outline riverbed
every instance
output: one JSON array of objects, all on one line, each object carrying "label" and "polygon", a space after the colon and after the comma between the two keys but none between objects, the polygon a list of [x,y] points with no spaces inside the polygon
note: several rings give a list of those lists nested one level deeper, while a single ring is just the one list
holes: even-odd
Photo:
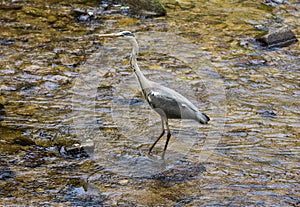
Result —
[{"label": "riverbed", "polygon": [[[299,40],[300,28],[300,6],[296,0],[282,1],[197,1],[193,0],[163,1],[168,16],[150,18],[128,15],[126,6],[106,2],[75,0],[46,2],[45,1],[7,2],[0,9],[0,75],[0,156],[1,170],[0,205],[9,206],[230,206],[300,206],[300,147],[299,143],[300,121],[299,115],[300,99],[299,81],[300,49],[298,42],[282,48],[264,48],[254,39],[265,34],[270,28],[289,27]],[[133,31],[141,47],[138,62],[143,73],[151,80],[174,89],[184,95],[211,118],[207,126],[188,120],[170,120],[171,140],[164,161],[160,158],[164,146],[165,138],[154,148],[152,155],[148,155],[148,150],[161,130],[160,118],[148,105],[144,99],[130,67],[129,57],[131,50],[130,44],[120,39],[98,39],[97,34],[117,32],[125,30]]]}]

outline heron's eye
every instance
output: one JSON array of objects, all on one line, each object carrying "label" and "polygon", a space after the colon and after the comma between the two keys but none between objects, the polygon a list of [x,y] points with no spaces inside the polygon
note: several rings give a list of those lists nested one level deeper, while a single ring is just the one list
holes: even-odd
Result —
[{"label": "heron's eye", "polygon": [[123,32],[123,36],[135,36],[130,32]]}]

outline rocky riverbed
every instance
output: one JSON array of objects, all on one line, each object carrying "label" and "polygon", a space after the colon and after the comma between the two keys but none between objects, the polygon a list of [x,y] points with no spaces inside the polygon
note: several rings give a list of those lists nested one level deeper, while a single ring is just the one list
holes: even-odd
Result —
[{"label": "rocky riverbed", "polygon": [[[154,1],[163,7],[148,7],[142,4],[135,8],[131,1],[94,1],[80,0],[54,1],[29,0],[25,1],[2,1],[0,8],[0,169],[0,205],[9,206],[218,206],[226,205],[239,206],[300,206],[299,123],[299,61],[300,51],[299,42],[292,41],[279,47],[265,47],[256,40],[281,28],[288,28],[289,35],[299,40],[300,28],[300,6],[297,0],[223,1],[170,0]],[[138,60],[143,72],[150,79],[172,88],[183,94],[211,117],[210,125],[201,126],[191,121],[169,121],[173,136],[164,162],[159,159],[164,141],[157,146],[152,156],[147,156],[147,151],[160,131],[160,119],[145,103],[129,67],[130,45],[120,40],[100,40],[96,34],[128,30],[135,33],[141,47]]]}]

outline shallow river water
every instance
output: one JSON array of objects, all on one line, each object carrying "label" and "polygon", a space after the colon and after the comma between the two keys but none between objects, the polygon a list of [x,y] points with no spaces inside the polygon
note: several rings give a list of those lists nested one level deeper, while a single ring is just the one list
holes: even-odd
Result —
[{"label": "shallow river water", "polygon": [[[63,2],[28,1],[24,2],[4,2],[0,9],[0,143],[0,186],[0,205],[9,206],[230,206],[300,206],[300,109],[300,48],[298,42],[287,47],[267,49],[260,46],[253,40],[270,28],[288,26],[299,40],[300,28],[300,4],[295,0],[273,3],[281,1],[219,1],[167,0],[163,1],[168,13],[167,17],[149,18],[127,16],[122,6],[106,2],[70,0]],[[122,31],[129,30],[134,32],[140,45],[139,64],[142,71],[149,79],[174,89],[184,95],[212,119],[207,126],[188,120],[169,120],[172,136],[164,161],[160,159],[164,144],[165,138],[158,143],[150,157],[147,153],[149,148],[161,131],[160,117],[152,110],[144,100],[129,65],[130,44],[120,39],[99,39],[95,34]],[[96,16],[87,20],[84,12],[78,13],[78,8],[94,12]]]}]

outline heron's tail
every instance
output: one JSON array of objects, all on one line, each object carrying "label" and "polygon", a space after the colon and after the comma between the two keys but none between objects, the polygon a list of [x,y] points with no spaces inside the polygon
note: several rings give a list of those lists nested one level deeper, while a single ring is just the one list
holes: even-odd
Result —
[{"label": "heron's tail", "polygon": [[207,124],[210,120],[210,118],[205,114],[201,112],[198,112],[197,115],[197,121],[198,121],[202,124]]}]

